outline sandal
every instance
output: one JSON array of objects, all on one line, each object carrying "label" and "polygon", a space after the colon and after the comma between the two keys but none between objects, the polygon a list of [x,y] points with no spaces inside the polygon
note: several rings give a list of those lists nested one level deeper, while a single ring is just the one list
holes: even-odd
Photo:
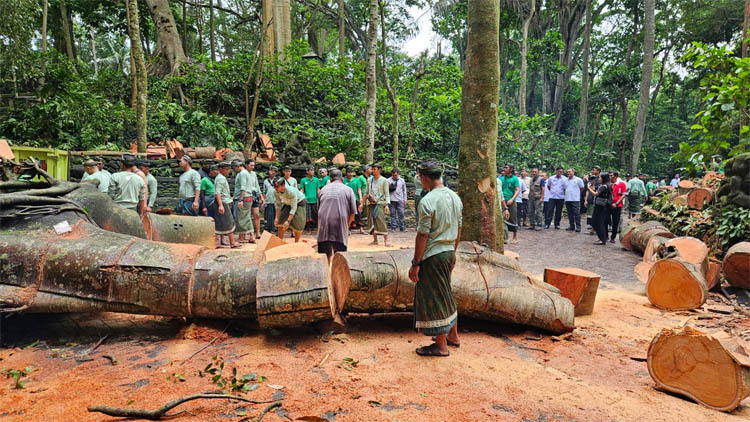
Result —
[{"label": "sandal", "polygon": [[237,244],[232,244],[234,245],[230,245],[229,248],[233,249],[237,248],[241,248],[241,245]]},{"label": "sandal", "polygon": [[[460,348],[460,343],[455,343],[448,339],[446,339],[447,345],[451,347]],[[436,341],[436,337],[434,336],[430,339],[434,342]]]},{"label": "sandal", "polygon": [[447,354],[443,354],[438,350],[437,345],[434,343],[428,346],[424,346],[420,347],[415,350],[418,355],[422,356],[448,357],[450,355],[449,351]]}]

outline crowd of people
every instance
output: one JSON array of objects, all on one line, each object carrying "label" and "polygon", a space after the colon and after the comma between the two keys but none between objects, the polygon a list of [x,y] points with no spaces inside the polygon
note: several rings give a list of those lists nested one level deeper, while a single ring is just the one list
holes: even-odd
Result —
[{"label": "crowd of people", "polygon": [[[625,175],[625,180],[621,179],[618,171],[602,172],[600,166],[593,166],[589,174],[580,179],[573,168],[556,167],[554,175],[550,176],[537,168],[533,168],[530,176],[525,169],[515,170],[513,165],[509,164],[503,168],[497,184],[498,197],[505,217],[507,231],[511,238],[510,243],[517,243],[519,228],[525,227],[531,230],[549,229],[553,224],[555,229],[561,229],[563,209],[565,209],[568,219],[568,231],[582,232],[582,215],[586,214],[586,222],[590,234],[598,236],[597,244],[614,243],[621,226],[623,209],[630,218],[639,214],[643,205],[650,203],[650,198],[654,196],[658,187],[666,185],[665,179],[649,178],[646,174]],[[670,183],[674,187],[679,183],[679,172]]]}]

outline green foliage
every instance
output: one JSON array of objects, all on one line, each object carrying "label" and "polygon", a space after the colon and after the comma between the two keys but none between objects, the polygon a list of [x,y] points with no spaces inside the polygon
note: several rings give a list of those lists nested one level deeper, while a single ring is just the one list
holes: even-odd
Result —
[{"label": "green foliage", "polygon": [[223,359],[215,355],[206,367],[201,371],[197,371],[200,377],[211,376],[211,382],[221,389],[224,394],[237,392],[244,393],[257,389],[261,383],[267,379],[265,376],[259,376],[255,373],[242,375],[238,378],[237,368],[231,368],[231,376],[224,375],[225,363]]},{"label": "green foliage", "polygon": [[31,367],[26,367],[23,369],[8,369],[0,372],[0,374],[4,373],[6,375],[6,379],[13,379],[15,389],[21,389],[25,388],[25,382],[23,378],[30,374],[33,371]]},{"label": "green foliage", "polygon": [[750,239],[750,209],[739,207],[732,205],[728,205],[721,208],[715,218],[718,223],[716,232],[722,239],[721,243],[724,251],[737,243]]}]

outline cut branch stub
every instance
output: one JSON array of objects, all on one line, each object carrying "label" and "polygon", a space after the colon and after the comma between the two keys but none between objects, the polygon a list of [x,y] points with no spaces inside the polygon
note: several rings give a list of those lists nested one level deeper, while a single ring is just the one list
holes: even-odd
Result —
[{"label": "cut branch stub", "polygon": [[544,277],[545,282],[560,289],[561,295],[571,301],[575,308],[575,316],[588,315],[593,313],[595,300],[601,276],[595,273],[575,268],[556,268],[558,269],[545,268]]}]

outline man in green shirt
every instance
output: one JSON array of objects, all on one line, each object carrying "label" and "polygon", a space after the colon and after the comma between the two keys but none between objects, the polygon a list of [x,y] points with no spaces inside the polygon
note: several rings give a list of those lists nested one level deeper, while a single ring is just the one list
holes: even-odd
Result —
[{"label": "man in green shirt", "polygon": [[250,175],[243,163],[242,160],[235,160],[231,163],[232,168],[235,173],[234,200],[234,206],[233,213],[236,225],[236,229],[239,234],[239,243],[255,243],[255,239],[253,235],[253,229],[252,206],[253,198],[251,194]]},{"label": "man in green shirt", "polygon": [[253,198],[252,206],[251,206],[256,239],[259,239],[261,236],[260,215],[259,211],[261,203],[261,193],[260,186],[255,168],[256,163],[248,158],[245,162],[246,168],[250,176],[250,192]]},{"label": "man in green shirt", "polygon": [[643,204],[648,194],[643,180],[646,175],[641,174],[633,177],[627,182],[628,210],[629,215],[632,219],[636,215],[640,213]]},{"label": "man in green shirt", "polygon": [[200,209],[200,189],[201,179],[199,173],[192,168],[192,159],[187,155],[183,155],[179,165],[184,172],[179,179],[179,187],[177,212],[184,215],[197,216]]},{"label": "man in green shirt", "polygon": [[214,181],[216,210],[214,219],[215,221],[215,231],[219,246],[226,246],[223,242],[223,238],[226,234],[229,239],[229,247],[234,248],[239,246],[235,244],[233,234],[235,227],[233,216],[231,211],[232,205],[232,198],[229,185],[227,178],[231,165],[229,162],[223,162],[218,165],[218,173],[215,177]]},{"label": "man in green shirt", "polygon": [[328,169],[324,167],[319,169],[319,188],[321,189],[329,183],[330,183],[330,178]]},{"label": "man in green shirt", "polygon": [[83,163],[85,173],[81,181],[92,180],[99,180],[98,190],[103,193],[108,193],[109,184],[110,184],[111,177],[106,175],[99,170],[97,162],[93,160],[89,159]]},{"label": "man in green shirt", "polygon": [[262,200],[264,207],[265,230],[271,232],[271,233],[276,232],[276,228],[274,224],[276,210],[275,207],[275,189],[273,185],[273,180],[275,180],[277,175],[277,167],[271,166],[268,172],[268,178],[265,180],[263,185]]},{"label": "man in green shirt", "polygon": [[139,163],[139,167],[141,171],[145,174],[146,178],[146,182],[147,188],[148,193],[147,204],[145,212],[151,212],[154,206],[157,195],[158,185],[156,178],[150,174],[151,163],[147,160],[144,160]]},{"label": "man in green shirt", "polygon": [[214,179],[218,173],[218,165],[211,165],[209,167],[207,175],[201,179],[200,191],[201,201],[201,211],[203,215],[210,217],[214,217],[215,195]]},{"label": "man in green shirt", "polygon": [[354,176],[354,170],[350,167],[346,167],[346,178],[342,181],[345,185],[351,188],[354,193],[355,199],[357,206],[357,213],[355,214],[354,227],[359,229],[359,234],[364,234],[362,221],[360,212],[359,211],[359,207],[363,202],[363,191],[360,178]]},{"label": "man in green shirt", "polygon": [[305,194],[307,204],[306,207],[306,230],[312,231],[313,226],[317,223],[317,200],[320,190],[320,181],[318,178],[314,177],[315,171],[314,167],[308,165],[306,177],[302,178],[299,185],[299,189]]},{"label": "man in green shirt", "polygon": [[285,231],[291,227],[295,239],[295,243],[299,242],[305,227],[306,215],[306,203],[305,194],[289,184],[282,178],[278,178],[274,181],[274,185],[276,192],[276,202],[282,207],[277,207],[276,213],[275,224],[278,230],[278,237],[283,239]]},{"label": "man in green shirt", "polygon": [[646,184],[647,196],[646,203],[649,204],[652,202],[650,198],[656,195],[656,190],[658,186],[658,181],[656,177],[654,177],[647,183]]},{"label": "man in green shirt", "polygon": [[515,176],[514,171],[514,166],[510,164],[507,164],[504,169],[504,175],[500,179],[502,186],[504,209],[508,209],[510,218],[509,218],[507,226],[508,231],[512,233],[512,239],[510,243],[514,244],[518,242],[518,229],[517,206],[516,198],[520,193],[520,183],[518,177]]},{"label": "man in green shirt", "polygon": [[439,161],[433,159],[422,162],[418,168],[421,185],[430,192],[421,199],[419,207],[420,221],[417,230],[414,255],[408,277],[415,283],[414,306],[414,326],[417,331],[429,336],[434,336],[434,343],[416,349],[416,353],[421,356],[450,356],[448,345],[459,347],[460,343],[457,333],[457,308],[451,289],[451,275],[456,259],[455,254],[460,239],[462,226],[462,203],[458,195],[444,186],[441,179],[442,167]]},{"label": "man in green shirt", "polygon": [[297,180],[293,177],[291,176],[292,170],[290,166],[287,165],[283,167],[282,172],[284,180],[290,185],[296,188],[298,188],[298,184]]},{"label": "man in green shirt", "polygon": [[135,167],[135,156],[128,154],[123,154],[121,161],[121,171],[112,175],[108,189],[109,194],[117,204],[125,208],[138,212],[142,215],[145,210],[146,204],[146,188],[144,180],[139,175],[134,173]]},{"label": "man in green shirt", "polygon": [[[386,179],[381,174],[383,165],[377,164],[372,165],[373,176],[368,182],[366,198],[368,213],[368,232],[373,235],[373,242],[369,245],[378,245],[378,235],[384,236],[384,245],[390,248],[391,244],[388,241],[388,230],[386,224],[385,214],[389,213],[388,205],[390,201],[389,185]],[[364,207],[360,205],[360,213]]]}]

